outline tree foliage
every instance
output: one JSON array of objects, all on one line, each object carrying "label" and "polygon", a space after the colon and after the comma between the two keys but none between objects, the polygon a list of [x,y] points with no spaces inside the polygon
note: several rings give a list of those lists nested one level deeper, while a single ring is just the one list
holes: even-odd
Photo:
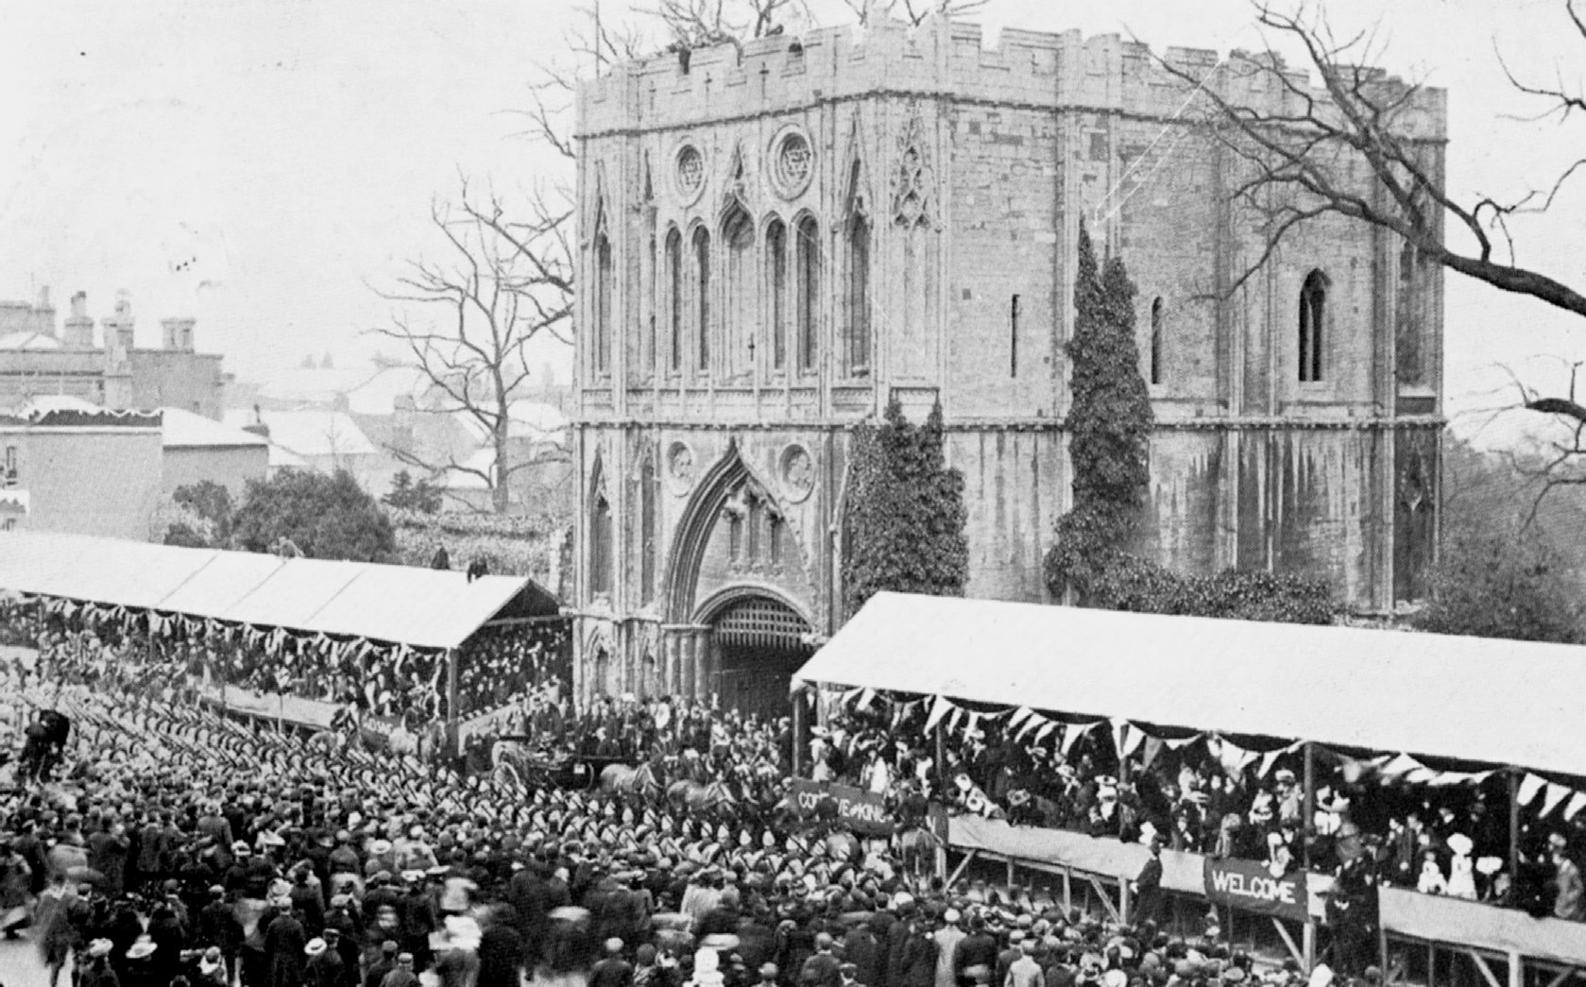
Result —
[{"label": "tree foliage", "polygon": [[1098,563],[1124,545],[1137,522],[1148,491],[1147,455],[1153,418],[1147,388],[1139,372],[1139,355],[1134,336],[1134,287],[1121,259],[1109,258],[1103,271],[1098,265],[1090,236],[1083,223],[1080,228],[1075,296],[1075,329],[1066,347],[1070,367],[1071,407],[1068,421],[1072,475],[1073,507],[1058,520],[1056,540],[1046,559],[1047,580],[1055,595],[1073,589],[1083,601],[1091,584],[1099,577]]},{"label": "tree foliage", "polygon": [[882,590],[948,596],[962,595],[968,576],[968,544],[964,532],[967,516],[962,473],[946,466],[941,406],[935,405],[922,426],[908,422],[896,397],[888,403],[881,425],[862,423],[852,442],[846,497],[846,543],[842,566],[845,611],[851,616],[874,594]]},{"label": "tree foliage", "polygon": [[1205,576],[1175,572],[1126,550],[1149,494],[1148,454],[1153,415],[1135,340],[1134,286],[1121,259],[1114,256],[1098,267],[1091,239],[1082,224],[1078,248],[1074,334],[1067,345],[1072,399],[1068,421],[1074,506],[1058,520],[1055,540],[1044,561],[1048,586],[1055,597],[1072,593],[1081,605],[1115,610],[1319,624],[1331,623],[1335,608],[1326,582],[1290,574],[1232,570]]},{"label": "tree foliage", "polygon": [[180,486],[174,492],[172,498],[174,502],[188,509],[212,526],[210,536],[213,543],[225,543],[230,537],[235,507],[229,488],[208,479],[195,484]]},{"label": "tree foliage", "polygon": [[440,489],[423,476],[416,481],[407,470],[401,470],[394,476],[391,489],[381,498],[381,502],[393,510],[409,510],[423,514],[436,514],[442,506],[442,495]]},{"label": "tree foliage", "polygon": [[1462,531],[1444,538],[1441,558],[1432,575],[1430,603],[1415,621],[1421,629],[1441,633],[1578,644],[1584,642],[1577,580],[1565,579],[1565,564],[1560,552],[1536,534],[1510,525],[1495,525]]},{"label": "tree foliage", "polygon": [[1417,626],[1430,632],[1574,643],[1586,642],[1586,615],[1580,602],[1586,585],[1586,544],[1577,536],[1586,520],[1586,502],[1578,490],[1565,487],[1539,505],[1525,493],[1538,482],[1535,463],[1483,453],[1455,441],[1444,452],[1443,536],[1439,560],[1432,573],[1429,605],[1414,619]]},{"label": "tree foliage", "polygon": [[310,558],[368,561],[389,561],[394,555],[396,544],[391,522],[379,504],[343,469],[331,474],[285,469],[266,481],[250,481],[234,522],[235,547],[256,552],[297,551]]}]

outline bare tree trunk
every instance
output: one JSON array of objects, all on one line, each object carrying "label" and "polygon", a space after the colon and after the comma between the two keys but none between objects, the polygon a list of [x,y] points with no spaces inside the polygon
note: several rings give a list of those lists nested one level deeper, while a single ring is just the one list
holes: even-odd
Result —
[{"label": "bare tree trunk", "polygon": [[508,460],[509,418],[504,408],[493,431],[495,461],[493,493],[493,508],[496,514],[501,515],[507,514],[510,509],[510,493],[509,480],[511,465]]}]

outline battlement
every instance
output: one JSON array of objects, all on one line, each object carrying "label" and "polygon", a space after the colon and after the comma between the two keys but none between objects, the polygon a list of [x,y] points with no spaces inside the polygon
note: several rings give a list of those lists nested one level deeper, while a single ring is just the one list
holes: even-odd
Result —
[{"label": "battlement", "polygon": [[[579,84],[577,133],[581,136],[675,128],[771,112],[786,112],[825,102],[874,95],[908,95],[1048,107],[1125,111],[1142,115],[1179,116],[1193,86],[1161,63],[1247,105],[1280,108],[1286,94],[1261,73],[1237,71],[1240,64],[1269,65],[1325,103],[1328,94],[1302,71],[1288,71],[1280,55],[1234,51],[1231,61],[1210,50],[1169,47],[1158,62],[1149,46],[1111,33],[1085,37],[1078,29],[1055,34],[1011,28],[989,38],[980,25],[932,18],[916,28],[891,19],[871,27],[845,26],[816,29],[799,36],[784,35],[678,53],[668,52],[614,66],[606,74]],[[1417,137],[1445,137],[1446,102],[1443,90],[1425,89],[1419,95],[1407,126]],[[1363,70],[1370,84],[1403,88],[1405,83],[1379,68]]]}]

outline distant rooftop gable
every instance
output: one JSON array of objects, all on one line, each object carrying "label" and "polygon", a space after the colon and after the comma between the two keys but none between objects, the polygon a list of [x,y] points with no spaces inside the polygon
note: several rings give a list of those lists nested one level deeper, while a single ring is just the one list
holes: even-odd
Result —
[{"label": "distant rooftop gable", "polygon": [[[353,456],[376,456],[380,453],[352,417],[344,412],[321,410],[263,411],[260,416],[264,425],[268,427],[270,443],[305,459]],[[253,411],[234,410],[226,413],[225,423],[239,428],[253,423]]]},{"label": "distant rooftop gable", "polygon": [[199,448],[264,447],[269,443],[263,436],[177,408],[161,408],[163,447],[170,448]]}]

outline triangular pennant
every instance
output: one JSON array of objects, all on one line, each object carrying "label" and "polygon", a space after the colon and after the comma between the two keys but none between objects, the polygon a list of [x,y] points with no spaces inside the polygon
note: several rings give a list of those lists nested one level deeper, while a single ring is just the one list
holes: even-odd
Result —
[{"label": "triangular pennant", "polygon": [[1573,793],[1566,806],[1563,813],[1563,818],[1567,821],[1571,820],[1580,812],[1582,808],[1586,808],[1586,793],[1577,792]]},{"label": "triangular pennant", "polygon": [[1043,718],[1044,721],[1037,731],[1034,740],[1035,744],[1040,744],[1050,733],[1061,725],[1059,721]]},{"label": "triangular pennant", "polygon": [[926,721],[925,730],[928,733],[932,732],[953,707],[951,703],[943,696],[936,696],[932,701],[932,707]]},{"label": "triangular pennant", "polygon": [[1115,717],[1110,720],[1115,745],[1115,749],[1120,760],[1131,756],[1144,740],[1145,735],[1126,720],[1120,717]]},{"label": "triangular pennant", "polygon": [[1539,813],[1539,817],[1547,817],[1571,794],[1571,790],[1565,786],[1549,782],[1546,786],[1546,793],[1542,808]]},{"label": "triangular pennant", "polygon": [[1417,769],[1424,767],[1419,761],[1407,754],[1402,753],[1394,756],[1379,767],[1380,773],[1385,777],[1396,780],[1402,778]]},{"label": "triangular pennant", "polygon": [[1060,750],[1060,754],[1066,759],[1074,744],[1083,736],[1096,726],[1097,722],[1079,725],[1073,724],[1065,724]]},{"label": "triangular pennant", "polygon": [[1032,713],[1024,718],[1022,724],[1014,734],[1014,739],[1019,742],[1030,732],[1037,729],[1050,721],[1046,717]]},{"label": "triangular pennant", "polygon": [[1144,742],[1142,758],[1142,767],[1148,769],[1164,748],[1164,742],[1156,738],[1148,736]]},{"label": "triangular pennant", "polygon": [[1517,802],[1523,806],[1529,806],[1546,785],[1546,780],[1536,774],[1527,774],[1521,782],[1517,795]]}]

